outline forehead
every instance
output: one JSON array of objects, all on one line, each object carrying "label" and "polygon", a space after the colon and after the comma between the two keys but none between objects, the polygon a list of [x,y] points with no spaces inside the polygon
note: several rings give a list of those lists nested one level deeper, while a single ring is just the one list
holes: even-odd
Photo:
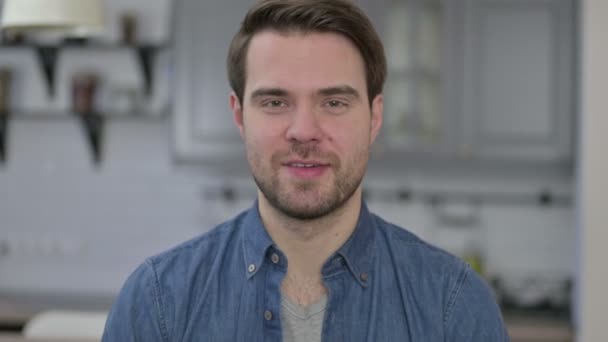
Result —
[{"label": "forehead", "polygon": [[259,87],[275,87],[284,88],[290,91],[308,91],[333,86],[337,84],[346,84],[365,94],[365,71],[363,58],[353,43],[347,38],[339,34],[314,32],[308,33],[297,32],[281,33],[275,31],[267,30],[256,34],[252,39],[249,46],[247,56],[247,80],[245,90],[246,94]]}]

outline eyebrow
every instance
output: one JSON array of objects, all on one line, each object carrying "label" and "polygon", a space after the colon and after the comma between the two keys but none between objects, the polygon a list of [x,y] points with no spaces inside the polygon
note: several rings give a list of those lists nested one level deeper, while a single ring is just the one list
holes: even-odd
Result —
[{"label": "eyebrow", "polygon": [[352,87],[347,85],[340,85],[342,86],[338,86],[325,88],[320,89],[317,93],[322,96],[344,95],[348,95],[352,96],[356,98],[360,98],[360,95],[358,91]]},{"label": "eyebrow", "polygon": [[259,88],[252,92],[251,96],[250,97],[252,100],[260,97],[269,96],[277,96],[281,97],[289,95],[287,94],[289,93],[285,90],[280,88]]},{"label": "eyebrow", "polygon": [[[334,86],[325,88],[322,88],[317,91],[317,95],[324,96],[343,95],[347,95],[352,96],[356,98],[360,98],[360,95],[358,91],[352,87],[347,85],[342,85],[338,86]],[[253,93],[249,97],[253,100],[260,97],[269,96],[276,96],[281,97],[288,96],[288,91],[284,89],[280,88],[259,88],[252,92]]]}]

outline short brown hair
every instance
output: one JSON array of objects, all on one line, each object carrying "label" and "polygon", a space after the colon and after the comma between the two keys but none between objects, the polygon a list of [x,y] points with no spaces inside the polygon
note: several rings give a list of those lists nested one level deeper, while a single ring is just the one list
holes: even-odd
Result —
[{"label": "short brown hair", "polygon": [[275,30],[279,32],[327,32],[336,33],[346,37],[356,46],[364,61],[367,86],[367,94],[371,103],[376,96],[382,92],[383,87],[387,72],[386,59],[382,43],[370,20],[358,7],[348,0],[262,0],[249,10],[242,23],[240,29],[234,37],[231,43],[227,59],[227,69],[230,86],[242,104],[246,80],[246,56],[251,39],[257,33],[264,30]]}]

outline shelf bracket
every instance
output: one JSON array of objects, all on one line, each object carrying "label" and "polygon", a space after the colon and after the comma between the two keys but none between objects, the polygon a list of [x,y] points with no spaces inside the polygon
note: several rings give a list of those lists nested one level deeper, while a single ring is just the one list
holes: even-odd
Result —
[{"label": "shelf bracket", "polygon": [[145,92],[146,96],[151,96],[154,82],[153,72],[152,70],[154,61],[158,50],[158,46],[148,45],[141,45],[136,47],[137,52],[142,73],[144,78],[145,86]]},{"label": "shelf bracket", "polygon": [[84,132],[90,149],[91,151],[94,164],[97,166],[101,163],[102,159],[103,150],[102,148],[103,144],[104,126],[105,120],[103,116],[97,113],[78,113],[77,115],[79,116],[82,123]]},{"label": "shelf bracket", "polygon": [[37,46],[36,49],[37,54],[40,65],[47,83],[47,93],[49,97],[53,97],[55,92],[55,69],[59,47],[55,46]]},{"label": "shelf bracket", "polygon": [[8,124],[8,119],[9,115],[5,112],[0,112],[0,164],[4,164],[7,158]]}]

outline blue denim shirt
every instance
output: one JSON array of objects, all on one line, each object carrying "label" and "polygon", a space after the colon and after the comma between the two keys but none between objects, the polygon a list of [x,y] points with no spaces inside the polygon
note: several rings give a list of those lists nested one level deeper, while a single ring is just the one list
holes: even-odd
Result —
[{"label": "blue denim shirt", "polygon": [[[147,260],[128,278],[109,315],[102,342],[123,342],[130,341],[153,342],[235,341],[244,342],[282,341],[280,315],[280,285],[288,266],[288,260],[273,242],[263,226],[256,203],[253,208],[203,235]],[[363,204],[357,226],[348,241],[326,261],[322,268],[322,278],[328,293],[322,336],[323,341],[373,342],[392,341],[430,342],[435,341],[499,342],[509,340],[499,310],[487,285],[464,263],[447,253],[424,242],[406,230],[386,222],[374,215]]]}]

